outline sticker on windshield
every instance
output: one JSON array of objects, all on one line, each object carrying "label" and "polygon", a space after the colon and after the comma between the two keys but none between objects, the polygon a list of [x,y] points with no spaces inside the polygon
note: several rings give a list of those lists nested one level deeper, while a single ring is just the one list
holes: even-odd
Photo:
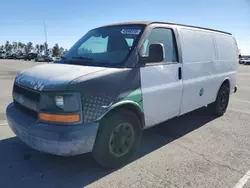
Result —
[{"label": "sticker on windshield", "polygon": [[139,35],[139,33],[142,31],[138,29],[122,29],[121,32],[122,34],[126,34]]}]

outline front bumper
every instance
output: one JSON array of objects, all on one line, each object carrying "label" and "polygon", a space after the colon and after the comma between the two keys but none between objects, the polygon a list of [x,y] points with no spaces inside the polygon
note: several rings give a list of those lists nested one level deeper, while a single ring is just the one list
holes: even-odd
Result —
[{"label": "front bumper", "polygon": [[6,108],[6,113],[9,125],[13,132],[25,143],[30,147],[39,151],[64,156],[71,156],[91,152],[93,148],[99,125],[97,122],[91,124],[73,125],[56,125],[38,122],[33,118],[27,115],[21,111],[12,103]]}]

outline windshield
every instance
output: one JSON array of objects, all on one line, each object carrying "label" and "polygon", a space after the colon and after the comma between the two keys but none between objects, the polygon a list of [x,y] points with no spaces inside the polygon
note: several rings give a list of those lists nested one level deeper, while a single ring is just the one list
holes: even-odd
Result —
[{"label": "windshield", "polygon": [[143,29],[143,26],[133,25],[121,25],[119,26],[113,26],[105,27],[94,29],[90,31],[84,36],[65,54],[63,58],[68,60],[77,61],[81,64],[88,62],[88,64],[97,63],[101,66],[101,64],[121,64],[126,58],[135,45],[136,42]]}]

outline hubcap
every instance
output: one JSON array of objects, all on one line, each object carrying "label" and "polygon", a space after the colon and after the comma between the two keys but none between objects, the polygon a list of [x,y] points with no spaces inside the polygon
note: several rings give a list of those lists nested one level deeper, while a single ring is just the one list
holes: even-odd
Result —
[{"label": "hubcap", "polygon": [[133,126],[131,124],[127,123],[122,123],[116,127],[111,135],[109,143],[109,148],[111,153],[116,156],[119,157],[120,157],[126,154],[130,149],[133,143],[135,138]]},{"label": "hubcap", "polygon": [[222,91],[224,92],[221,92],[219,99],[220,103],[220,108],[221,110],[225,110],[226,107],[228,102],[228,95],[226,91]]}]

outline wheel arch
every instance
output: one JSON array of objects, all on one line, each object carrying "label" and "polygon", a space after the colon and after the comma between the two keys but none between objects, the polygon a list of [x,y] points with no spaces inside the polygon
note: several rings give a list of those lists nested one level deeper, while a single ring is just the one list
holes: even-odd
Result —
[{"label": "wheel arch", "polygon": [[143,109],[142,108],[139,104],[133,101],[128,100],[125,100],[121,101],[111,106],[108,111],[99,118],[98,119],[99,121],[111,113],[117,110],[122,109],[127,109],[135,113],[138,118],[139,119],[141,124],[140,123],[140,128],[143,129],[145,125]]},{"label": "wheel arch", "polygon": [[230,87],[230,79],[228,77],[224,79],[220,87],[223,85],[228,85],[229,89]]},{"label": "wheel arch", "polygon": [[[218,95],[218,93],[220,89],[223,85],[227,85],[229,88],[230,90],[230,78],[228,77],[226,77],[220,85],[217,90],[217,92],[215,97],[217,97]],[[217,98],[215,98],[215,99],[216,99]]]}]

